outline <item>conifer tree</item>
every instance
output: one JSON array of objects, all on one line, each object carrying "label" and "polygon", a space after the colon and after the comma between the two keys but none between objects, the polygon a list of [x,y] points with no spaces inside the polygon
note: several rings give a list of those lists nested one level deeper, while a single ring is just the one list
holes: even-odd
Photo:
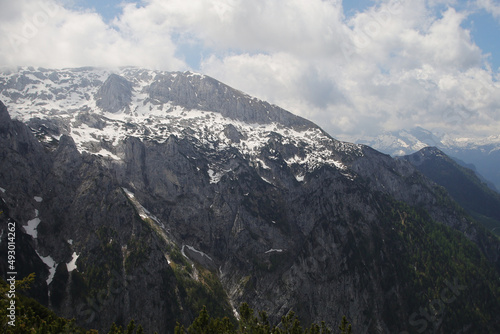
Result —
[{"label": "conifer tree", "polygon": [[133,334],[133,332],[135,328],[135,321],[132,319],[129,323],[127,327],[126,334]]},{"label": "conifer tree", "polygon": [[351,324],[349,324],[345,316],[343,316],[341,323],[340,327],[339,325],[340,333],[343,334],[351,334],[352,328],[351,329]]},{"label": "conifer tree", "polygon": [[208,312],[205,306],[204,305],[202,309],[200,312],[199,316],[196,318],[188,329],[188,333],[191,334],[205,334],[209,333],[210,319]]},{"label": "conifer tree", "polygon": [[123,334],[122,328],[116,325],[116,323],[113,323],[111,326],[110,330],[109,330],[108,334]]}]

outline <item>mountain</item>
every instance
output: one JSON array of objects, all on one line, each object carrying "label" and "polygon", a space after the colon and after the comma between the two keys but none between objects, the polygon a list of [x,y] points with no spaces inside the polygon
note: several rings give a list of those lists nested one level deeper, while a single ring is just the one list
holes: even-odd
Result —
[{"label": "mountain", "polygon": [[353,141],[373,147],[380,151],[393,156],[400,156],[412,154],[425,147],[437,147],[460,164],[461,164],[476,171],[477,175],[487,183],[490,188],[498,192],[500,188],[500,152],[500,136],[493,136],[486,138],[453,138],[445,134],[439,135],[419,127],[408,130],[394,131],[385,133],[373,138],[355,139]]},{"label": "mountain", "polygon": [[438,184],[446,188],[455,201],[464,208],[475,218],[480,221],[489,229],[500,235],[500,194],[492,190],[484,183],[479,179],[474,171],[460,165],[437,148],[431,147],[426,147],[416,153],[400,158],[410,162],[420,171],[426,176]]},{"label": "mountain", "polygon": [[407,154],[411,154],[427,146],[437,147],[444,146],[440,138],[431,132],[420,127],[416,127],[410,130],[405,130],[386,132],[376,137],[358,140],[357,141],[364,144],[369,145],[387,154],[394,156],[402,156]]},{"label": "mountain", "polygon": [[345,314],[356,333],[449,332],[496,332],[500,330],[499,239],[475,222],[443,190],[406,161],[394,159],[367,146],[338,141],[311,122],[238,91],[205,75],[126,68],[113,71],[91,68],[57,70],[22,68],[0,75],[0,139],[0,192],[3,202],[1,244],[7,243],[6,223],[9,218],[17,227],[16,239],[25,240],[26,245],[17,249],[20,266],[37,274],[36,298],[61,316],[75,318],[78,325],[87,328],[108,329],[113,321],[124,326],[132,318],[148,332],[172,333],[176,322],[189,325],[204,304],[213,316],[237,317],[236,307],[246,301],[254,309],[266,311],[275,324],[292,309],[306,324],[325,320],[330,327],[337,325]]}]

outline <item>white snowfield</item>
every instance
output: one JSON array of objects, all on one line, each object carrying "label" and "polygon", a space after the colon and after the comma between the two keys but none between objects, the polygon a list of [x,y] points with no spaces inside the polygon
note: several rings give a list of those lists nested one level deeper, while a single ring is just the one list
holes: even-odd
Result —
[{"label": "white snowfield", "polygon": [[281,249],[269,249],[269,250],[265,252],[265,254],[274,253],[281,253],[285,250]]},{"label": "white snowfield", "polygon": [[51,256],[41,256],[36,250],[36,252],[39,257],[47,266],[49,270],[49,275],[46,282],[47,282],[47,285],[50,285],[54,277],[56,269],[57,264],[56,263]]},{"label": "white snowfield", "polygon": [[77,267],[76,262],[79,256],[76,252],[73,252],[72,256],[72,260],[68,263],[66,264],[68,272],[70,272],[76,269],[77,269]]},{"label": "white snowfield", "polygon": [[25,232],[31,236],[36,239],[38,235],[37,234],[37,228],[40,222],[41,222],[40,218],[35,218],[33,219],[28,221],[27,225],[25,226],[23,226],[25,230]]},{"label": "white snowfield", "polygon": [[25,232],[35,239],[38,237],[37,230],[38,226],[41,221],[41,220],[38,216],[39,212],[35,208],[35,218],[32,219],[28,221],[26,226],[23,226]]}]

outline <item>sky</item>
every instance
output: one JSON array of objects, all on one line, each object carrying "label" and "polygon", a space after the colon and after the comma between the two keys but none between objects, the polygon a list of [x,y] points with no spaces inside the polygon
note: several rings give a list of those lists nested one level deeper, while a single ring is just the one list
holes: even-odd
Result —
[{"label": "sky", "polygon": [[500,135],[500,0],[260,0],[144,0],[140,1],[58,0],[0,0],[0,66],[30,66],[50,68],[93,66],[112,68],[133,66],[172,71],[195,71],[211,76],[237,89],[277,105],[315,122],[338,139],[364,139],[389,131],[408,129],[419,126],[437,133],[458,137],[481,138]]}]

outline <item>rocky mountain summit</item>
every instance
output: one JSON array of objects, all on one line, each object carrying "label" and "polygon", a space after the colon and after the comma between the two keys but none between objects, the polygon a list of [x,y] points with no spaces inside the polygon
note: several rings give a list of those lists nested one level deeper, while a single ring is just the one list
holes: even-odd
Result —
[{"label": "rocky mountain summit", "polygon": [[[89,328],[107,329],[112,322],[123,324],[133,318],[148,331],[172,332],[176,321],[188,323],[204,304],[215,315],[237,316],[236,307],[246,301],[255,309],[266,310],[274,322],[292,309],[306,322],[326,321],[332,327],[346,314],[356,333],[442,332],[500,331],[500,288],[500,242],[471,218],[441,188],[421,174],[412,164],[380,153],[366,146],[337,141],[311,122],[238,91],[204,75],[128,68],[112,71],[90,68],[58,70],[22,68],[0,74],[0,98],[3,102],[0,112],[0,188],[4,206],[33,251],[24,255],[35,260],[22,266],[37,273],[37,298],[59,313]],[[453,304],[442,301],[443,291],[455,291]]]}]

